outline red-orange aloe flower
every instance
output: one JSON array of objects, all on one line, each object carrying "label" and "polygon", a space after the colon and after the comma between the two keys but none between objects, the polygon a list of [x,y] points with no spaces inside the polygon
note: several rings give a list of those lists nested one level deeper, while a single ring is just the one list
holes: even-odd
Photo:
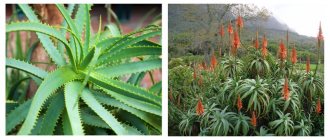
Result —
[{"label": "red-orange aloe flower", "polygon": [[214,70],[217,64],[217,60],[215,54],[214,56],[214,52],[211,57],[211,68]]},{"label": "red-orange aloe flower", "polygon": [[321,26],[321,21],[319,27],[319,32],[317,37],[318,41],[318,47],[321,47],[321,43],[324,39]]},{"label": "red-orange aloe flower", "polygon": [[289,85],[288,80],[289,79],[285,78],[285,82],[283,88],[283,96],[285,100],[288,100],[290,96]]},{"label": "red-orange aloe flower", "polygon": [[258,35],[258,30],[256,33],[255,47],[257,50],[259,48],[259,44]]},{"label": "red-orange aloe flower", "polygon": [[231,20],[228,25],[228,31],[229,35],[233,33],[233,28],[231,22]]},{"label": "red-orange aloe flower", "polygon": [[279,56],[282,62],[283,61],[285,60],[287,55],[286,51],[286,47],[284,45],[283,41],[281,40],[279,48]]},{"label": "red-orange aloe flower", "polygon": [[321,21],[319,27],[319,32],[317,37],[318,41],[322,41],[324,39],[321,26]]},{"label": "red-orange aloe flower", "polygon": [[225,33],[223,24],[221,24],[219,33],[221,37],[225,37],[224,36]]},{"label": "red-orange aloe flower", "polygon": [[199,116],[203,114],[204,113],[204,109],[201,99],[199,99],[196,107],[196,112],[198,116],[199,114]]},{"label": "red-orange aloe flower", "polygon": [[306,68],[306,72],[309,73],[310,71],[310,59],[311,58],[307,57]]},{"label": "red-orange aloe flower", "polygon": [[265,59],[265,58],[267,55],[267,47],[266,49],[268,42],[265,35],[263,36],[262,45],[262,55],[264,59]]},{"label": "red-orange aloe flower", "polygon": [[265,34],[263,37],[262,43],[262,47],[267,47],[268,43],[266,36]]},{"label": "red-orange aloe flower", "polygon": [[240,43],[240,39],[237,31],[235,31],[234,36],[232,49],[232,53],[235,55],[237,51],[238,47],[239,49]]},{"label": "red-orange aloe flower", "polygon": [[321,106],[320,97],[317,101],[316,108],[316,112],[317,114],[321,113]]},{"label": "red-orange aloe flower", "polygon": [[244,22],[243,24],[243,19],[240,15],[239,17],[238,15],[236,23],[238,28],[243,28]]},{"label": "red-orange aloe flower", "polygon": [[240,111],[243,106],[242,105],[242,101],[239,95],[238,94],[237,103],[237,107],[239,111]]},{"label": "red-orange aloe flower", "polygon": [[253,111],[251,119],[251,125],[254,127],[258,126],[257,125],[257,119],[255,113],[255,111]]},{"label": "red-orange aloe flower", "polygon": [[295,48],[293,48],[292,51],[291,56],[291,60],[292,64],[295,64],[297,61],[297,53]]}]

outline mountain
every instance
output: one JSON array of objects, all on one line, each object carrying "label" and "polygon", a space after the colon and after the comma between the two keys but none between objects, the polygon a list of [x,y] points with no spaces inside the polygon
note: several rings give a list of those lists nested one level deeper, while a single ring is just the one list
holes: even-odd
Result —
[{"label": "mountain", "polygon": [[284,23],[279,22],[274,16],[270,16],[266,21],[260,20],[257,21],[252,23],[251,21],[248,21],[245,23],[246,27],[254,28],[255,27],[259,25],[260,27],[261,25],[261,28],[277,30],[281,30],[286,31],[288,28],[290,32],[296,32],[294,31],[288,27],[289,26]]},{"label": "mountain", "polygon": [[[199,46],[203,46],[201,42],[211,41],[211,44],[217,44],[217,41],[219,41],[219,25],[222,21],[220,16],[226,11],[226,5],[212,5],[216,12],[211,13],[211,16],[209,16],[206,4],[192,5],[169,4],[169,11],[168,16],[169,18],[168,22],[169,38],[169,47],[182,47],[186,48],[193,49]],[[309,51],[313,53],[316,49],[316,38],[300,35],[296,32],[288,27],[288,25],[277,20],[274,16],[270,16],[266,21],[262,20],[245,20],[243,32],[241,36],[241,40],[248,42],[253,40],[255,37],[255,33],[258,28],[260,41],[264,33],[270,42],[279,43],[281,39],[284,40],[286,39],[286,33],[289,29],[289,40],[291,44],[295,44],[298,50],[304,50]],[[235,19],[235,17],[228,11],[222,19]],[[225,26],[225,30],[227,31],[226,25],[228,21],[224,22]],[[210,32],[206,32],[209,27],[211,30]],[[212,21],[208,18],[212,16],[213,20]]]},{"label": "mountain", "polygon": [[[202,22],[207,22],[207,9],[206,4],[202,5],[190,5],[170,4],[169,7],[169,14],[168,12],[169,20],[169,31],[172,32],[179,32],[191,29],[193,27],[197,27],[195,26],[206,24]],[[288,28],[290,32],[296,32],[292,30],[284,23],[282,23],[275,18],[274,16],[270,16],[266,21],[262,20],[252,21],[249,20],[245,22],[245,26],[250,28],[252,27],[253,28],[258,26],[261,28],[279,30],[285,30],[285,32]],[[225,12],[225,6],[227,5],[216,5],[216,8],[218,8],[216,13],[211,13],[213,14],[212,16],[218,17],[220,15],[224,12]],[[224,19],[230,19],[234,20],[235,18],[232,14],[228,12],[224,17],[226,18]],[[201,21],[195,20],[199,18],[203,20],[199,20]]]}]

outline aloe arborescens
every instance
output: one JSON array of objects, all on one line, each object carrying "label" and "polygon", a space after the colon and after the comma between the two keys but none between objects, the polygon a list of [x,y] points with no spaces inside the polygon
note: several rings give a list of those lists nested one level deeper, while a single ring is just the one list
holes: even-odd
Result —
[{"label": "aloe arborescens", "polygon": [[[54,72],[48,72],[40,69],[31,64],[18,60],[6,58],[6,67],[8,67],[21,70],[42,81],[34,97],[21,104],[15,109],[7,114],[6,119],[6,134],[17,130],[19,135],[38,134],[54,134],[56,127],[63,134],[72,134],[76,135],[91,134],[85,129],[97,128],[107,131],[111,134],[125,135],[130,134],[161,134],[161,96],[160,92],[161,88],[161,83],[157,83],[154,87],[147,89],[140,87],[138,77],[144,76],[146,72],[161,68],[161,45],[147,40],[152,37],[161,35],[161,27],[153,25],[147,27],[125,35],[117,32],[111,32],[111,35],[106,36],[102,35],[110,30],[114,31],[115,26],[112,26],[102,33],[100,28],[98,33],[93,36],[90,28],[91,24],[90,13],[91,5],[70,5],[71,10],[67,9],[61,3],[56,5],[65,20],[63,27],[53,27],[40,22],[29,5],[21,4],[20,7],[30,21],[11,23],[6,26],[6,32],[27,31],[36,32],[38,37],[49,56],[58,68]],[[75,15],[75,20],[71,18],[73,6],[77,8]],[[130,76],[129,81],[121,80],[124,75]],[[64,54],[60,54],[59,48],[65,48]],[[140,61],[131,61],[135,57],[140,58]],[[65,38],[67,33],[70,34],[69,39]]]}]

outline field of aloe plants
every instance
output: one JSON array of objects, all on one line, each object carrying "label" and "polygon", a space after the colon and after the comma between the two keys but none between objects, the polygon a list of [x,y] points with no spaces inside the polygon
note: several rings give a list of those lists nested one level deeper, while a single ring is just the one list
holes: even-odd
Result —
[{"label": "field of aloe plants", "polygon": [[[17,20],[15,11],[6,26],[7,50],[15,50],[7,53],[6,62],[6,135],[13,135],[132,135],[161,135],[161,121],[162,117],[161,104],[161,81],[153,81],[153,71],[161,69],[161,46],[159,41],[161,35],[160,16],[153,18],[149,25],[138,27],[135,31],[123,34],[119,24],[110,23],[102,28],[100,15],[98,30],[93,32],[90,10],[94,6],[87,4],[72,4],[66,5],[58,4],[47,7],[53,13],[58,12],[63,21],[59,26],[49,25],[42,20],[46,12],[39,12],[26,3],[17,5],[28,21]],[[49,61],[39,62],[31,61],[31,56],[39,43],[49,57]],[[22,49],[21,32],[35,32],[37,37],[36,42],[29,43],[25,42],[26,48]],[[141,86],[141,81],[146,76],[150,76],[153,84],[147,88]],[[15,43],[13,49],[8,46],[13,39]],[[36,66],[39,64],[48,66],[43,69]],[[36,84],[35,92],[31,87],[32,82]],[[116,15],[110,10],[111,15],[116,19]],[[32,95],[28,95],[28,91],[33,91]],[[28,40],[34,40],[27,36]],[[17,37],[12,38],[13,34]]]},{"label": "field of aloe plants", "polygon": [[[278,50],[274,53],[268,51],[267,46],[268,44],[267,33],[259,35],[257,30],[255,33],[255,40],[252,42],[244,42],[240,40],[242,31],[244,31],[244,20],[241,16],[237,16],[233,21],[224,21],[220,24],[218,33],[221,38],[221,43],[219,47],[213,46],[211,51],[203,56],[189,55],[169,59],[169,93],[168,97],[169,113],[169,122],[168,126],[169,130],[169,135],[230,136],[295,136],[324,135],[324,115],[323,110],[324,104],[324,80],[321,66],[320,55],[324,42],[320,23],[317,39],[316,46],[318,58],[315,67],[311,68],[309,56],[297,56],[296,46],[289,42],[290,38],[290,34],[283,34],[282,40],[278,40]],[[306,58],[307,61],[298,61],[297,57],[302,58]],[[306,68],[301,69],[302,63]],[[239,53],[243,49],[245,54]],[[227,41],[229,45],[224,45]]]}]

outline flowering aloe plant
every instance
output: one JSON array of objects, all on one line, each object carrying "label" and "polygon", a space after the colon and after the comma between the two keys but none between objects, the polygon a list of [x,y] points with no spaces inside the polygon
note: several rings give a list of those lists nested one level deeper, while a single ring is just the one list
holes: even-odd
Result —
[{"label": "flowering aloe plant", "polygon": [[[184,53],[171,52],[173,55],[169,63],[169,81],[170,86],[169,107],[169,135],[211,136],[311,136],[324,135],[324,76],[323,69],[318,70],[319,64],[322,69],[322,53],[324,41],[321,25],[320,24],[316,47],[309,50],[318,50],[310,54],[316,54],[313,61],[311,56],[304,54],[306,50],[300,45],[295,46],[297,39],[289,37],[289,31],[278,41],[272,33],[265,32],[261,37],[259,27],[255,28],[244,27],[243,24],[244,17],[249,19],[249,16],[238,13],[236,19],[236,26],[232,25],[232,15],[227,19],[223,18],[219,25],[218,35],[206,39],[214,40],[214,46],[210,47],[203,45],[199,48],[188,47],[190,48],[182,51],[187,53],[187,56],[176,55]],[[181,46],[187,42],[183,43],[181,34],[189,34],[186,36],[194,36],[197,35],[187,30],[182,30],[168,33],[173,37],[173,47]],[[201,26],[194,26],[193,30],[200,30]],[[205,37],[212,33],[206,32]],[[257,33],[250,34],[255,29]],[[197,38],[198,42],[205,40]],[[300,58],[306,58],[304,63]],[[251,41],[247,36],[253,37]],[[215,53],[218,49],[220,53]],[[260,31],[269,31],[263,29]],[[196,51],[202,53],[193,53]],[[216,38],[220,36],[220,40]],[[220,52],[223,48],[224,52]]]},{"label": "flowering aloe plant", "polygon": [[[147,72],[161,68],[161,45],[147,40],[149,38],[161,35],[161,27],[155,25],[151,25],[128,34],[123,35],[119,32],[114,32],[109,36],[103,36],[103,32],[99,27],[99,32],[93,36],[90,28],[91,24],[89,12],[92,6],[86,4],[76,5],[69,5],[67,9],[61,4],[56,5],[65,20],[64,24],[60,27],[50,26],[40,22],[33,10],[27,4],[21,4],[20,7],[29,20],[25,22],[17,22],[6,25],[6,32],[27,31],[35,32],[47,53],[56,66],[56,70],[49,72],[43,70],[29,63],[14,59],[6,58],[6,67],[21,70],[42,81],[33,98],[26,101],[11,111],[6,114],[6,133],[23,135],[34,134],[41,134],[45,135],[58,134],[71,134],[75,135],[94,134],[90,130],[106,132],[106,134],[113,134],[124,135],[131,134],[135,135],[140,134],[161,134],[161,82],[157,83],[149,89],[141,88],[138,83]],[[71,17],[74,7],[78,10],[73,20]],[[128,81],[122,80],[121,76],[126,76],[130,76]],[[131,61],[134,57],[138,57],[140,61]],[[66,38],[66,33],[70,35],[69,39]]]}]

